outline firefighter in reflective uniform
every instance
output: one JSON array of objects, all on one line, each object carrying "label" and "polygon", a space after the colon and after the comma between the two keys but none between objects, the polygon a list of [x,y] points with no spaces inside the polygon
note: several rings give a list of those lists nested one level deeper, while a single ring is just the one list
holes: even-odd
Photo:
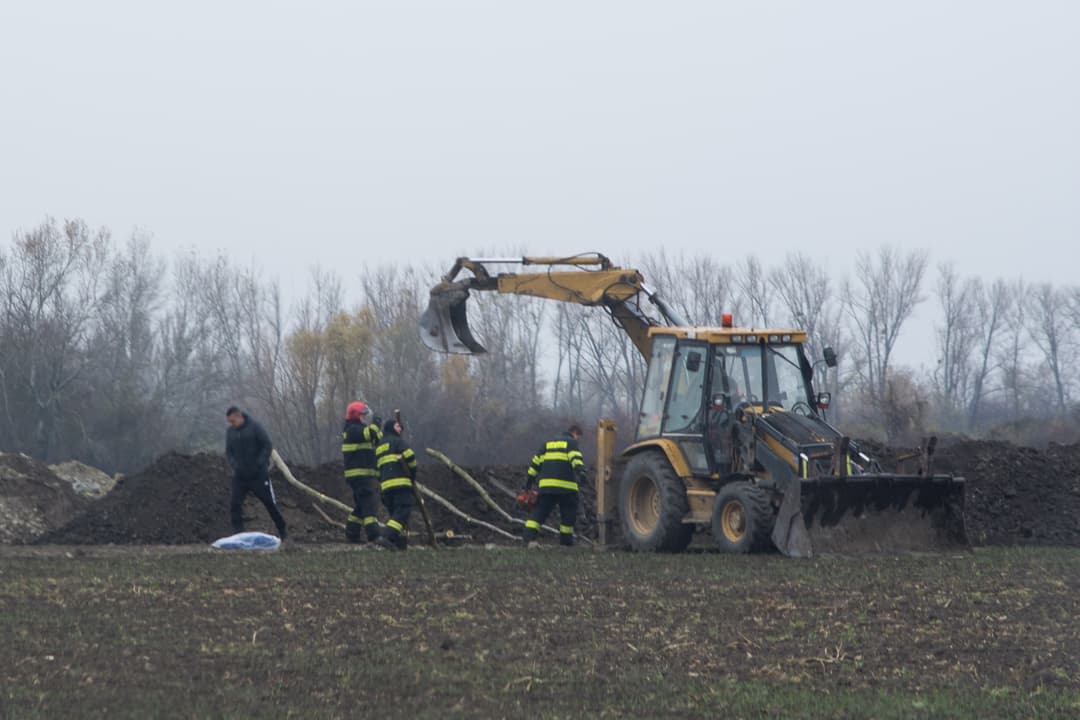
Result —
[{"label": "firefighter in reflective uniform", "polygon": [[378,498],[376,487],[377,477],[375,449],[383,437],[377,425],[368,423],[372,410],[363,402],[357,401],[348,404],[342,438],[342,449],[345,480],[353,492],[354,508],[348,518],[345,531],[347,541],[355,543],[363,542],[365,534],[368,541],[373,541],[380,536],[380,528],[377,518]]},{"label": "firefighter in reflective uniform", "polygon": [[582,433],[581,428],[575,424],[557,438],[546,443],[539,453],[533,457],[528,473],[527,491],[536,480],[539,491],[536,507],[525,527],[523,538],[530,547],[534,547],[541,527],[557,503],[560,513],[560,545],[569,546],[574,545],[574,526],[578,509],[579,495],[579,482],[585,481],[585,467],[578,443]]},{"label": "firefighter in reflective uniform", "polygon": [[412,482],[416,476],[417,463],[413,451],[400,435],[402,428],[398,420],[390,419],[384,425],[382,442],[376,447],[376,464],[378,469],[382,501],[390,517],[377,543],[389,549],[404,550],[407,545],[407,527],[414,501]]}]

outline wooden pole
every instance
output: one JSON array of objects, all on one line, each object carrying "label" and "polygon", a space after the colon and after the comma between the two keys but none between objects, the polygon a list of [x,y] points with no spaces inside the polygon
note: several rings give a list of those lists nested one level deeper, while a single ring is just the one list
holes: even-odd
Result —
[{"label": "wooden pole", "polygon": [[471,516],[457,508],[447,500],[425,486],[416,484],[419,491],[445,507],[447,510],[470,523],[480,526],[509,539],[514,540],[519,540],[518,537],[495,526]]},{"label": "wooden pole", "polygon": [[348,513],[353,512],[351,507],[335,499],[321,493],[296,479],[288,467],[278,453],[275,448],[271,454],[271,459],[281,472],[285,478],[291,485],[312,496],[324,503],[334,506]]},{"label": "wooden pole", "polygon": [[441,452],[427,447],[426,452],[430,455],[440,460],[444,463],[456,474],[463,479],[478,492],[483,500],[493,509],[508,521],[513,522],[517,520],[495,503],[495,502],[482,486],[469,473],[459,466],[454,463],[448,456]]},{"label": "wooden pole", "polygon": [[312,508],[330,525],[344,529],[346,524],[333,519],[318,505],[313,503]]}]

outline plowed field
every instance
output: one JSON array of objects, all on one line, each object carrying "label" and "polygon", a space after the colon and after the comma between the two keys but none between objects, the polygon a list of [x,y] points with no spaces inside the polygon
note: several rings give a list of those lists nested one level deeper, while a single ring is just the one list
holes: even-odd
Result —
[{"label": "plowed field", "polygon": [[776,556],[737,557],[706,553],[658,557],[609,552],[464,548],[399,554],[323,545],[266,554],[216,553],[193,547],[0,548],[0,717],[229,717],[378,718],[511,717],[1071,718],[1080,716],[1080,555],[1074,549],[996,548],[949,555],[823,559],[795,562]]}]

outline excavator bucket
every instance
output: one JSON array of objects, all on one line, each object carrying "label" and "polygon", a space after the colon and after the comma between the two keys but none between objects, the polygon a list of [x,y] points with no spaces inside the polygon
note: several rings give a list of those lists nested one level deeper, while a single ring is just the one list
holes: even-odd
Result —
[{"label": "excavator bucket", "polygon": [[772,535],[773,542],[782,553],[791,557],[810,557],[822,553],[858,554],[884,552],[933,551],[968,548],[968,541],[963,519],[964,479],[943,475],[928,476],[917,475],[866,474],[841,477],[804,478],[790,484],[783,497]]},{"label": "excavator bucket", "polygon": [[443,283],[432,290],[428,307],[421,316],[419,323],[420,337],[424,344],[433,351],[458,354],[482,354],[487,351],[473,336],[468,326],[466,306],[469,295],[468,289],[457,285]]}]

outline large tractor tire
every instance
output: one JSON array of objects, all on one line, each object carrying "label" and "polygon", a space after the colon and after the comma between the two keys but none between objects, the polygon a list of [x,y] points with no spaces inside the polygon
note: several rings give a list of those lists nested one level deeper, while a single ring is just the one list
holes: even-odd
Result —
[{"label": "large tractor tire", "polygon": [[775,515],[768,496],[764,490],[748,482],[732,482],[721,488],[714,500],[712,523],[712,533],[716,544],[723,553],[743,554],[768,550],[771,546],[771,534],[775,520]]},{"label": "large tractor tire", "polygon": [[646,451],[632,457],[626,466],[620,486],[619,507],[624,542],[630,549],[641,552],[680,552],[686,548],[692,538],[693,526],[682,522],[689,510],[684,482],[678,477],[666,457],[660,452]]}]

